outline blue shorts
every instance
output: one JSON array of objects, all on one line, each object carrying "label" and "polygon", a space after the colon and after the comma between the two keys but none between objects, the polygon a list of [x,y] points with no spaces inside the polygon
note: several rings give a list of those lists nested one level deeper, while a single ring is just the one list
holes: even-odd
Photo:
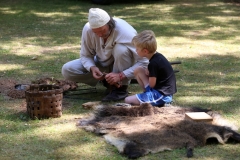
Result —
[{"label": "blue shorts", "polygon": [[136,94],[137,99],[140,101],[140,105],[142,103],[149,103],[153,106],[162,106],[166,103],[171,103],[172,101],[172,95],[166,96],[162,95],[159,91],[152,88],[150,88],[150,86],[145,87],[146,91],[142,93],[138,94]]}]

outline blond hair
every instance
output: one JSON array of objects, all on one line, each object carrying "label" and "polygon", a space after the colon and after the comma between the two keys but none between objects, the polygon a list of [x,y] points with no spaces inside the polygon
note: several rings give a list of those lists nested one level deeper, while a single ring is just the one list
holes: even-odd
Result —
[{"label": "blond hair", "polygon": [[150,30],[145,30],[141,32],[132,39],[132,42],[134,46],[142,49],[146,49],[150,52],[148,53],[155,53],[157,49],[157,43],[154,32]]}]

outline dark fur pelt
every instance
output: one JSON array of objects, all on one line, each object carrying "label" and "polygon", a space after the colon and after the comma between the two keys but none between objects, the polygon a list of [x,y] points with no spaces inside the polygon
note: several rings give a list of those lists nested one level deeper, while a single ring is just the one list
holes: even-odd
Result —
[{"label": "dark fur pelt", "polygon": [[[143,103],[143,104],[139,106],[125,107],[118,107],[110,105],[106,105],[98,108],[95,112],[95,117],[98,118],[113,116],[117,115],[118,116],[124,116],[137,117],[141,117],[156,114],[158,114],[162,112],[158,107],[154,107],[147,103]],[[179,114],[182,114],[188,112],[208,112],[212,110],[195,107],[191,107],[193,108],[180,108],[180,109],[176,111],[176,113],[179,112]]]},{"label": "dark fur pelt", "polygon": [[116,116],[114,115],[121,116],[139,117],[140,117],[154,114],[154,110],[156,113],[156,109],[155,108],[151,106],[146,103],[139,106],[125,107],[118,107],[110,105],[108,106],[99,107],[96,111],[95,113],[96,117],[101,117]]},{"label": "dark fur pelt", "polygon": [[[148,104],[143,104],[139,106],[125,107],[119,107],[108,105],[99,106],[93,115],[79,121],[78,126],[86,130],[94,133],[103,135],[107,142],[117,147],[118,151],[130,158],[137,158],[145,155],[149,153],[155,153],[166,150],[170,150],[178,148],[187,148],[187,157],[193,157],[193,151],[195,146],[204,146],[209,138],[216,138],[219,143],[224,144],[228,141],[229,138],[233,139],[237,142],[240,142],[240,135],[235,131],[237,128],[225,120],[216,112],[206,109],[198,108],[176,107],[173,106],[169,107],[154,107]],[[196,122],[191,120],[185,119],[185,112],[205,112],[213,117],[213,123]]]}]

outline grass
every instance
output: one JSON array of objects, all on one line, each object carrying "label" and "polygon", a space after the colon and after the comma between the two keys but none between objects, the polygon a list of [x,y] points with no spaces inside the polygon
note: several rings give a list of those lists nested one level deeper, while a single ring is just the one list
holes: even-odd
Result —
[{"label": "grass", "polygon": [[[87,21],[88,8],[99,7],[108,11],[111,15],[125,19],[139,31],[150,29],[155,32],[158,43],[158,51],[165,55],[170,61],[180,60],[183,64],[174,66],[181,71],[176,74],[178,90],[174,97],[175,104],[183,106],[200,106],[204,108],[209,108],[221,112],[223,116],[240,127],[239,93],[240,79],[239,71],[240,67],[240,13],[238,5],[217,0],[190,1],[186,0],[181,1],[173,0],[159,1],[115,2],[111,5],[103,6],[93,4],[89,1],[77,0],[41,0],[37,1],[23,0],[1,0],[0,6],[0,79],[14,79],[21,83],[27,83],[42,77],[53,77],[62,80],[61,68],[64,63],[79,57],[80,39],[82,27]],[[77,99],[63,99],[63,114],[61,118],[53,118],[42,120],[30,120],[22,104],[24,100],[20,99],[7,100],[0,94],[0,159],[9,160],[15,159],[19,160],[34,159],[74,159],[119,160],[127,158],[118,153],[117,149],[105,142],[103,138],[84,131],[75,127],[77,120],[91,111],[82,108],[81,104],[90,101],[101,100],[103,89],[99,84],[97,93],[80,95]],[[228,144],[226,145],[208,145],[204,147],[195,149],[193,159],[215,160],[235,159],[240,156],[239,145]],[[177,150],[148,155],[139,159],[145,160],[162,159],[185,159],[185,148]],[[140,92],[139,87],[134,84],[129,87],[132,93]]]}]

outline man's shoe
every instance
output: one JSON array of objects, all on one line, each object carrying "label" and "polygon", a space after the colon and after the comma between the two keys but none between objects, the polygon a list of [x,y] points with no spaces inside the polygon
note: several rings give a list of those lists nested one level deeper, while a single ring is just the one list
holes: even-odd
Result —
[{"label": "man's shoe", "polygon": [[107,79],[103,79],[101,82],[104,87],[109,88],[110,88],[110,84],[105,80]]},{"label": "man's shoe", "polygon": [[104,95],[108,95],[111,91],[111,86],[105,79],[101,81],[100,81],[105,88],[106,86],[106,89],[104,93]]},{"label": "man's shoe", "polygon": [[102,102],[104,102],[117,101],[125,99],[128,95],[128,91],[127,90],[128,86],[126,85],[124,85],[119,88],[114,87],[116,86],[112,86],[112,91],[106,96],[102,99]]}]

